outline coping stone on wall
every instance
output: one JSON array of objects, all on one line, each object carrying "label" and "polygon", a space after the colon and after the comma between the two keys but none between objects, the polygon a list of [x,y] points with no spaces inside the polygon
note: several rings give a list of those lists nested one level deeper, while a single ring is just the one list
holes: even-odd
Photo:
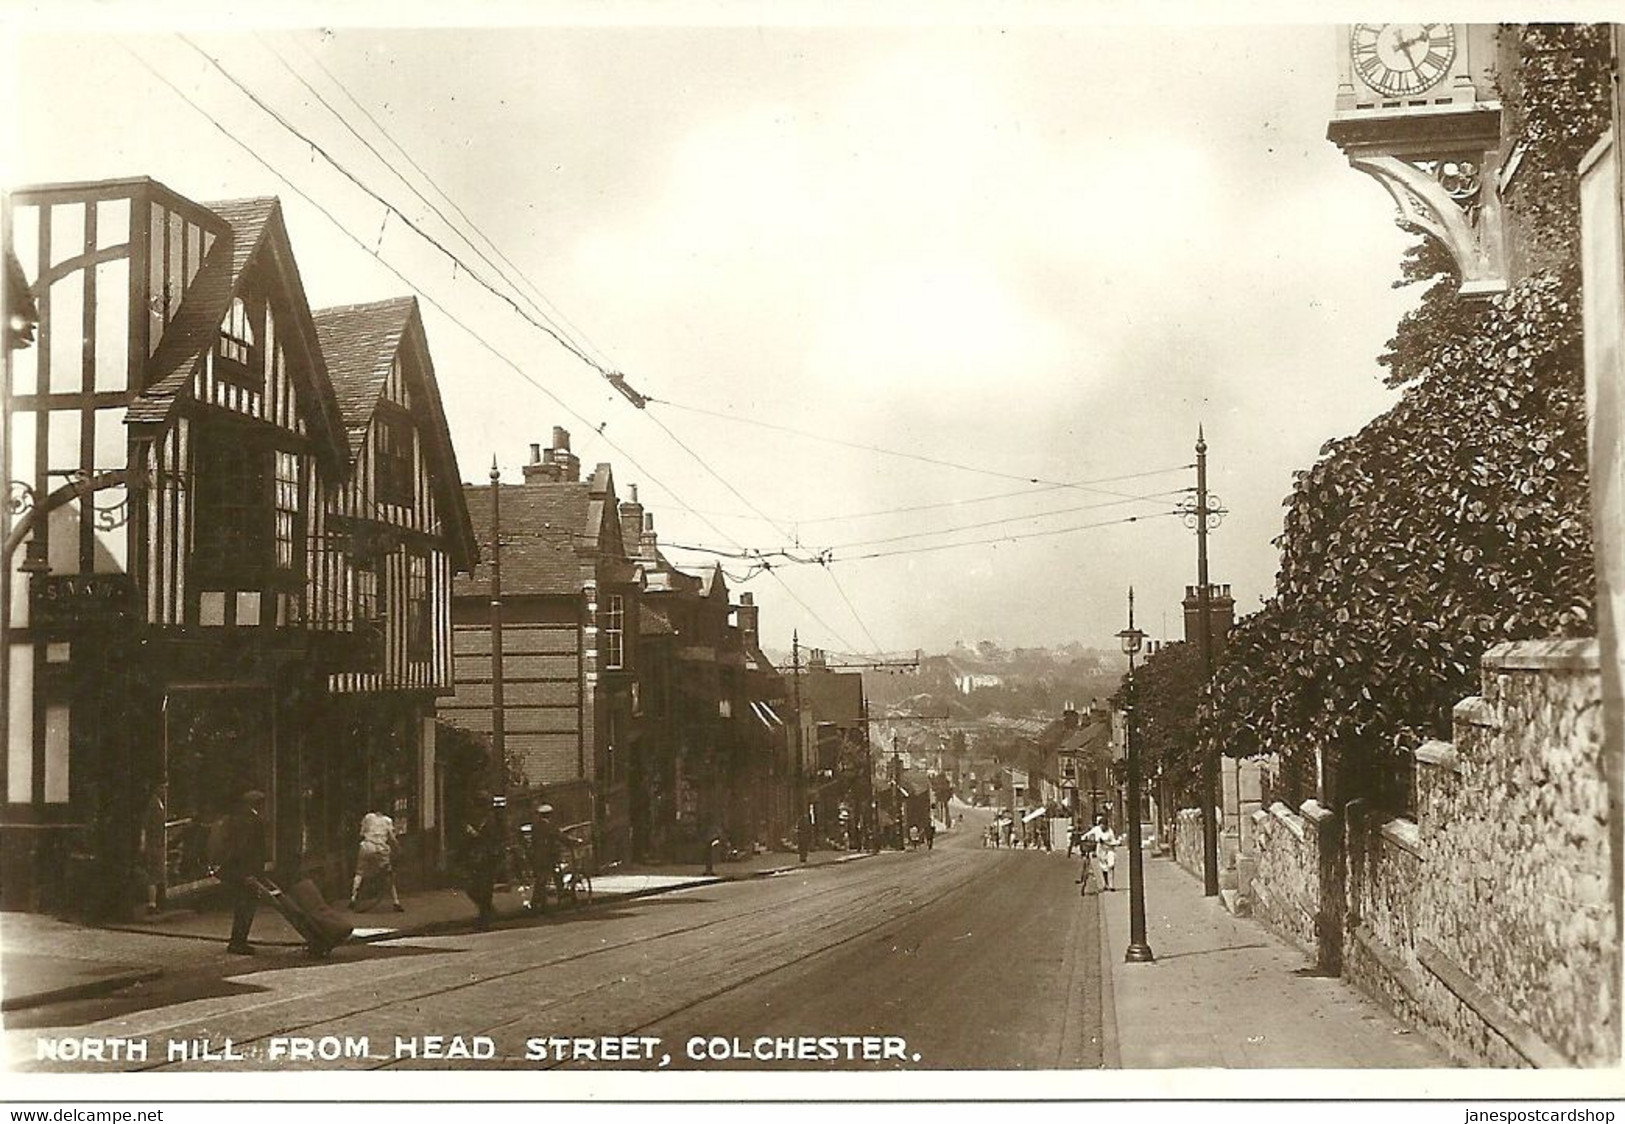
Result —
[{"label": "coping stone on wall", "polygon": [[1453,723],[1462,726],[1470,726],[1493,730],[1501,730],[1501,720],[1494,706],[1485,699],[1478,696],[1470,696],[1455,704],[1452,710]]},{"label": "coping stone on wall", "polygon": [[1318,824],[1330,818],[1333,814],[1331,810],[1326,808],[1315,799],[1311,798],[1303,802],[1300,808],[1300,812],[1305,819],[1311,820]]},{"label": "coping stone on wall", "polygon": [[1421,858],[1425,857],[1422,852],[1419,826],[1411,820],[1395,818],[1382,824],[1380,830],[1382,837],[1387,841]]},{"label": "coping stone on wall", "polygon": [[1596,638],[1530,640],[1506,642],[1496,645],[1484,654],[1480,662],[1482,668],[1501,671],[1529,670],[1588,671],[1600,671],[1599,645]]},{"label": "coping stone on wall", "polygon": [[1301,840],[1306,836],[1302,818],[1290,810],[1284,803],[1276,802],[1270,808],[1271,814],[1283,823]]},{"label": "coping stone on wall", "polygon": [[1413,755],[1417,763],[1459,773],[1463,770],[1453,742],[1435,740],[1428,740],[1413,750]]},{"label": "coping stone on wall", "polygon": [[1536,1068],[1572,1068],[1575,1063],[1542,1039],[1504,1004],[1476,983],[1466,971],[1452,961],[1427,939],[1418,938],[1414,947],[1418,962],[1449,989],[1492,1030]]}]

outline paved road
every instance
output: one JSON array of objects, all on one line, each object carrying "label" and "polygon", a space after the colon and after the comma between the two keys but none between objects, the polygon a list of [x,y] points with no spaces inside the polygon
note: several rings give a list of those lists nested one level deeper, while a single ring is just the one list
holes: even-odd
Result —
[{"label": "paved road", "polygon": [[[1097,900],[1080,898],[1073,882],[1077,865],[1051,853],[982,849],[975,833],[986,817],[974,812],[932,851],[885,854],[837,866],[638,899],[537,926],[466,936],[411,939],[340,950],[330,962],[311,962],[293,953],[256,962],[236,976],[171,981],[169,992],[41,1010],[24,1026],[8,1019],[5,1049],[12,1065],[33,1069],[352,1069],[399,1067],[605,1068],[603,1037],[644,1039],[612,1046],[630,1068],[982,1069],[1097,1067],[1101,1064],[1100,956]],[[38,1037],[145,1040],[148,1057],[101,1065],[38,1061]],[[170,1043],[206,1040],[218,1057],[229,1037],[236,1058],[209,1061],[169,1059]],[[288,1055],[306,1044],[366,1055],[302,1060]],[[573,1040],[564,1053],[544,1039],[590,1039],[595,1058],[570,1057],[586,1047]]]}]

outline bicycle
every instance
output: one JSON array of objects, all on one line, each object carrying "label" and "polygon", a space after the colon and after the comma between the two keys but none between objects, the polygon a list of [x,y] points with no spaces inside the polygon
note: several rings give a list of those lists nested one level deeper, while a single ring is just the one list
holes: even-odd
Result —
[{"label": "bicycle", "polygon": [[532,890],[527,909],[537,912],[545,909],[547,897],[550,892],[564,905],[574,908],[593,902],[593,890],[591,873],[593,851],[591,843],[569,834],[573,828],[590,827],[590,824],[578,824],[563,829],[563,851],[546,872],[534,870],[526,855],[526,868],[532,882]]}]

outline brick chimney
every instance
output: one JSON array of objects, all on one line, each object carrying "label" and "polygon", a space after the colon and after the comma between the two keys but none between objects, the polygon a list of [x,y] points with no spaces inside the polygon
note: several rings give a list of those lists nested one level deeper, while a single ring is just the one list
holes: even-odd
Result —
[{"label": "brick chimney", "polygon": [[[1230,585],[1209,584],[1210,636],[1216,653],[1223,649],[1227,636],[1234,622],[1234,603]],[[1198,586],[1191,585],[1186,587],[1187,592],[1183,602],[1186,641],[1200,646],[1201,604]]]},{"label": "brick chimney", "polygon": [[553,430],[553,446],[543,451],[538,444],[531,444],[531,462],[523,467],[525,483],[580,482],[580,461],[570,450],[570,435],[563,427],[555,426]]},{"label": "brick chimney", "polygon": [[629,498],[621,503],[618,510],[621,529],[623,550],[627,557],[635,558],[640,556],[640,541],[644,525],[644,509],[639,501],[637,484],[629,485]]},{"label": "brick chimney", "polygon": [[643,516],[643,528],[637,539],[636,556],[640,561],[652,562],[656,561],[658,553],[658,539],[654,526],[654,514],[646,512]]},{"label": "brick chimney", "polygon": [[534,442],[530,446],[530,461],[521,468],[525,484],[553,483],[558,481],[557,467],[549,461],[543,461],[541,446]]},{"label": "brick chimney", "polygon": [[742,594],[735,610],[738,625],[744,646],[748,649],[755,649],[758,645],[759,619],[759,607],[754,604],[753,593],[747,592]]}]

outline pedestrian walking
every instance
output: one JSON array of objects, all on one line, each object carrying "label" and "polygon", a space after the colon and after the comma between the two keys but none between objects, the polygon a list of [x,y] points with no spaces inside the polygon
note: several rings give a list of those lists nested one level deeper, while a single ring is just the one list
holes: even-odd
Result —
[{"label": "pedestrian walking", "polygon": [[1087,855],[1092,854],[1093,865],[1100,875],[1105,891],[1114,892],[1113,878],[1116,860],[1116,848],[1121,845],[1122,840],[1107,824],[1105,815],[1097,815],[1095,823],[1083,837]]},{"label": "pedestrian walking", "polygon": [[217,824],[211,837],[210,860],[216,877],[226,889],[233,911],[233,922],[226,952],[238,955],[252,955],[255,951],[249,943],[250,930],[256,910],[258,893],[254,881],[263,873],[267,854],[266,831],[261,812],[265,794],[257,788],[249,788],[240,793],[232,810]]},{"label": "pedestrian walking", "polygon": [[928,851],[934,849],[934,841],[936,830],[933,820],[927,818],[924,831],[926,843]]},{"label": "pedestrian walking", "polygon": [[167,783],[161,780],[153,788],[143,814],[139,849],[147,893],[146,912],[149,916],[157,914],[165,903],[165,891],[167,879]]},{"label": "pedestrian walking", "polygon": [[492,921],[494,886],[501,846],[488,792],[476,796],[469,821],[465,823],[462,839],[462,860],[465,892],[477,909],[476,928],[481,931],[489,930]]},{"label": "pedestrian walking", "polygon": [[369,812],[361,819],[357,860],[348,906],[351,911],[356,911],[363,887],[368,885],[369,891],[366,900],[368,904],[378,896],[379,882],[387,884],[394,911],[404,912],[398,893],[393,866],[394,858],[399,846],[399,840],[392,817],[376,812]]}]

